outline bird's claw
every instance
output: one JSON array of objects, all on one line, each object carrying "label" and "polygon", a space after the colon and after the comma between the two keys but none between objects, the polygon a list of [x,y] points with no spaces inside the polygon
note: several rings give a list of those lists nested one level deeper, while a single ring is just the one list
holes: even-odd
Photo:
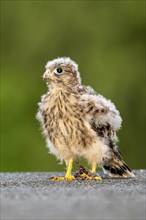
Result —
[{"label": "bird's claw", "polygon": [[77,171],[74,175],[77,180],[102,180],[102,177],[101,177],[97,174],[94,172],[89,171],[86,167],[81,166],[79,170],[80,171]]},{"label": "bird's claw", "polygon": [[73,176],[59,177],[53,176],[55,177],[51,177],[51,180],[56,181],[64,181],[65,180],[70,181],[75,180],[75,177]]},{"label": "bird's claw", "polygon": [[92,176],[90,176],[85,173],[84,173],[80,175],[86,179],[84,180],[101,180],[103,179],[99,176],[92,175],[94,176],[90,175]]},{"label": "bird's claw", "polygon": [[65,179],[65,177],[59,177],[53,176],[55,177],[51,177],[51,180],[56,181],[61,181]]},{"label": "bird's claw", "polygon": [[86,173],[82,173],[84,174],[81,174],[81,178],[82,177],[86,180],[92,180],[92,177],[88,176]]},{"label": "bird's claw", "polygon": [[92,179],[97,180],[102,180],[102,177],[100,176],[96,176]]}]

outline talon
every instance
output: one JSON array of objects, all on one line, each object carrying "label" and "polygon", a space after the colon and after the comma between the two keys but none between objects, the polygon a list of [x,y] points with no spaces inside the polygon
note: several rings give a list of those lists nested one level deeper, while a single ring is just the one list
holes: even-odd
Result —
[{"label": "talon", "polygon": [[84,180],[101,180],[103,179],[99,176],[95,176],[95,174],[91,176],[90,176],[85,173],[84,173],[80,175],[86,179]]},{"label": "talon", "polygon": [[52,177],[51,179],[54,181],[62,181],[67,179],[64,177]]},{"label": "talon", "polygon": [[89,176],[85,173],[81,174],[82,178],[83,176],[85,180],[92,180],[92,177]]},{"label": "talon", "polygon": [[102,180],[102,177],[98,176],[95,176],[94,179],[97,180]]},{"label": "talon", "polygon": [[71,181],[77,179],[73,176],[59,177],[54,176],[56,177],[51,177],[51,180],[56,181],[65,181],[63,180]]},{"label": "talon", "polygon": [[93,178],[88,176],[87,175],[86,180],[93,180]]}]

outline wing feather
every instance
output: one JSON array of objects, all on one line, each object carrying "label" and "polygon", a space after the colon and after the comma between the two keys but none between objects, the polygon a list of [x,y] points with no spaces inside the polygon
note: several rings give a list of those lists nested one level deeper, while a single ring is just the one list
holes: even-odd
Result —
[{"label": "wing feather", "polygon": [[122,119],[119,112],[116,108],[114,104],[109,100],[108,100],[101,95],[96,93],[91,87],[84,87],[84,91],[82,88],[82,93],[80,103],[81,103],[81,107],[84,113],[86,119],[89,123],[91,127],[108,147],[114,151],[115,151],[116,156],[117,155],[120,159],[121,155],[116,145],[118,139],[116,133],[120,128],[121,127]]},{"label": "wing feather", "polygon": [[97,127],[106,127],[111,129],[114,131],[116,131],[120,129],[122,121],[122,119],[119,112],[116,108],[114,104],[109,100],[108,100],[101,95],[94,92],[94,90],[89,87],[86,87],[86,92],[81,95],[81,104],[84,110],[85,115],[88,121],[91,122]]}]

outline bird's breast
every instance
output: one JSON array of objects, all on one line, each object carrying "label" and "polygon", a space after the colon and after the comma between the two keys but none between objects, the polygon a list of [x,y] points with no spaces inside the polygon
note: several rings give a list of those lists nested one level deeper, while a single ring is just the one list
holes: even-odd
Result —
[{"label": "bird's breast", "polygon": [[55,94],[51,94],[43,100],[44,104],[44,107],[42,111],[42,113],[44,120],[44,126],[47,134],[55,146],[60,145],[66,145],[71,148],[72,146],[76,145],[85,147],[88,145],[90,145],[93,139],[93,132],[89,125],[85,120],[84,116],[78,102],[78,96],[66,93],[64,94],[60,92],[61,93]]}]

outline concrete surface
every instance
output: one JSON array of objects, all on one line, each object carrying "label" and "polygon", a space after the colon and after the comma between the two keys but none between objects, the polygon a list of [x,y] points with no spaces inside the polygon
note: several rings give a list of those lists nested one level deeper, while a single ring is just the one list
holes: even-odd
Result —
[{"label": "concrete surface", "polygon": [[56,182],[49,179],[52,175],[62,175],[65,173],[1,173],[1,219],[9,220],[10,219],[18,220],[25,219],[38,219],[42,220],[49,219],[112,219],[138,219],[145,219],[145,180],[146,170],[135,170],[134,172],[136,176],[135,178],[129,178],[125,179],[117,178],[108,178],[103,175],[103,173],[99,173],[105,178],[101,181],[92,180],[90,181],[68,181]]}]

